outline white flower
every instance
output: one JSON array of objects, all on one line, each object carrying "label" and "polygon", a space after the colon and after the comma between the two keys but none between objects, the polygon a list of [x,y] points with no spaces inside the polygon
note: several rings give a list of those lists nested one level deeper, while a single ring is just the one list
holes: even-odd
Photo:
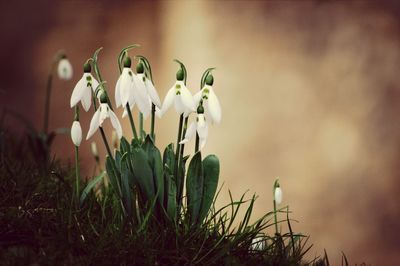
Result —
[{"label": "white flower", "polygon": [[[92,89],[94,93],[99,84],[97,80],[89,73],[85,72],[82,77],[77,83],[74,89],[70,100],[70,104],[71,108],[75,106],[79,101],[81,101],[83,108],[87,111],[90,109],[92,97]],[[97,96],[100,97],[100,95]]]},{"label": "white flower", "polygon": [[159,108],[161,108],[161,102],[158,94],[151,80],[150,80],[142,73],[138,74],[137,75],[138,79],[140,79],[142,80],[149,98],[150,98],[151,102]]},{"label": "white flower", "polygon": [[107,103],[101,103],[99,107],[93,116],[93,117],[90,123],[90,128],[88,133],[86,139],[88,139],[96,132],[98,128],[102,126],[103,123],[106,118],[110,118],[112,126],[116,131],[119,139],[120,138],[122,137],[122,128],[118,119],[114,112],[110,109]]},{"label": "white flower", "polygon": [[185,117],[190,113],[195,111],[195,103],[192,95],[185,85],[183,81],[177,80],[173,87],[168,91],[165,97],[161,111],[161,116],[170,108],[173,103],[178,114],[184,113]]},{"label": "white flower", "polygon": [[74,121],[71,128],[71,136],[72,142],[73,142],[75,146],[80,146],[82,139],[82,131],[81,126],[79,121]]},{"label": "white flower", "polygon": [[203,100],[203,105],[205,109],[205,112],[208,118],[210,118],[211,122],[219,124],[221,120],[221,108],[220,103],[216,95],[213,90],[212,86],[206,84],[199,92],[194,95],[194,99],[197,106],[198,104],[199,106],[200,100]]},{"label": "white flower", "polygon": [[59,60],[57,69],[58,77],[63,80],[69,80],[72,78],[73,72],[72,66],[68,59],[65,57]]},{"label": "white flower", "polygon": [[280,204],[281,204],[282,200],[282,190],[281,190],[280,186],[279,186],[275,188],[274,194],[274,198],[277,205]]},{"label": "white flower", "polygon": [[128,102],[131,110],[136,103],[138,108],[143,114],[145,118],[150,114],[151,108],[145,85],[142,80],[137,77],[132,71],[129,67],[124,67],[120,76],[116,84],[115,93],[116,105],[117,107],[121,106],[125,108]]},{"label": "white flower", "polygon": [[182,144],[186,143],[192,138],[196,131],[198,131],[197,132],[199,136],[199,150],[203,149],[206,143],[207,138],[208,134],[208,126],[205,117],[203,113],[199,113],[197,117],[196,122],[192,122],[187,130],[183,140],[178,144]]},{"label": "white flower", "polygon": [[96,143],[94,142],[92,142],[91,145],[91,150],[92,154],[94,157],[98,157],[99,156]]},{"label": "white flower", "polygon": [[265,237],[261,236],[259,236],[252,239],[252,243],[250,247],[250,250],[253,251],[260,251],[265,249],[266,244]]}]

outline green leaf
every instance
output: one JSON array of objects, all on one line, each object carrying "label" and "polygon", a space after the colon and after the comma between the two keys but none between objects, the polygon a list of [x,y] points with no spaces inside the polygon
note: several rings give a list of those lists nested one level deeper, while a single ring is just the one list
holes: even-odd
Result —
[{"label": "green leaf", "polygon": [[160,151],[158,149],[154,144],[149,135],[148,135],[145,140],[143,147],[147,154],[150,166],[152,170],[153,174],[153,179],[155,186],[155,191],[158,191],[158,200],[160,205],[163,206],[164,198],[164,177],[163,162],[162,160]]},{"label": "green leaf", "polygon": [[122,200],[125,208],[129,216],[132,214],[132,203],[131,186],[133,178],[133,174],[129,171],[128,161],[129,159],[128,153],[125,153],[121,159],[121,180]]},{"label": "green leaf", "polygon": [[133,168],[133,172],[135,176],[139,186],[142,192],[144,197],[145,203],[153,198],[155,194],[152,169],[149,164],[148,158],[145,152],[142,148],[134,148],[131,154],[131,161]]},{"label": "green leaf", "polygon": [[188,207],[187,205],[191,224],[195,224],[197,222],[199,215],[201,204],[203,192],[203,182],[204,184],[203,175],[203,169],[201,157],[201,152],[197,152],[192,159],[189,165],[188,170],[186,184]]},{"label": "green leaf", "polygon": [[201,223],[207,215],[211,206],[217,189],[220,169],[220,165],[218,157],[214,155],[208,155],[203,161],[204,181],[202,201],[199,218],[199,223]]},{"label": "green leaf", "polygon": [[165,175],[166,193],[167,198],[166,199],[166,210],[169,218],[175,222],[177,218],[177,211],[176,192],[176,184],[172,174],[167,174],[168,171],[165,171]]},{"label": "green leaf", "polygon": [[109,177],[111,186],[115,190],[113,191],[119,192],[119,175],[120,175],[117,168],[115,164],[115,161],[107,155],[106,158],[106,171]]},{"label": "green leaf", "polygon": [[175,156],[173,144],[171,142],[165,149],[163,155],[163,161],[164,165],[167,165],[170,170],[173,171],[175,167]]},{"label": "green leaf", "polygon": [[122,137],[120,140],[120,150],[123,155],[125,152],[129,152],[130,150],[130,145],[128,141],[127,141],[125,137]]},{"label": "green leaf", "polygon": [[93,178],[87,185],[83,191],[80,198],[80,205],[82,205],[85,200],[87,196],[92,190],[99,182],[103,181],[103,179],[106,173],[104,170],[101,174]]}]

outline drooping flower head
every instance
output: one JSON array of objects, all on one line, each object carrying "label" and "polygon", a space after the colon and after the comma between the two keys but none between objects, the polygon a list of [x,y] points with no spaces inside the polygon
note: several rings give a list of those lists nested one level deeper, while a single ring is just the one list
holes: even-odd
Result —
[{"label": "drooping flower head", "polygon": [[150,104],[146,90],[145,86],[142,80],[138,78],[136,74],[131,70],[131,61],[130,57],[125,57],[124,62],[124,67],[120,76],[116,84],[115,93],[116,105],[117,107],[121,106],[125,108],[128,103],[131,110],[136,103],[139,110],[143,114],[145,118],[150,114]]},{"label": "drooping flower head", "polygon": [[82,131],[81,126],[79,120],[74,120],[71,129],[71,136],[72,142],[73,142],[75,146],[79,147],[81,143],[82,139]]},{"label": "drooping flower head", "polygon": [[122,137],[122,128],[118,119],[114,112],[111,109],[108,104],[108,100],[106,95],[105,93],[101,93],[100,100],[100,105],[99,107],[93,116],[91,121],[90,124],[90,128],[86,138],[87,141],[96,131],[100,126],[101,128],[103,123],[106,118],[110,118],[112,126],[116,131],[117,135],[119,139]]},{"label": "drooping flower head", "polygon": [[196,110],[195,103],[192,95],[185,85],[184,80],[184,72],[181,67],[178,71],[176,75],[176,81],[174,85],[167,93],[164,100],[160,115],[163,115],[173,104],[179,115],[183,113],[185,117]]},{"label": "drooping flower head", "polygon": [[205,84],[201,90],[197,93],[194,96],[195,103],[198,105],[201,99],[202,100],[203,100],[206,116],[210,119],[212,123],[220,123],[221,119],[221,108],[220,103],[213,89],[214,78],[213,78],[212,74],[208,74],[205,81]]},{"label": "drooping flower head", "polygon": [[91,71],[91,67],[89,63],[85,63],[84,66],[84,72],[82,77],[77,83],[74,89],[70,100],[70,104],[71,108],[73,107],[80,101],[85,111],[88,111],[90,109],[92,97],[92,90],[94,93],[99,84],[97,80],[92,76]]},{"label": "drooping flower head", "polygon": [[65,54],[63,54],[62,56],[61,54],[61,58],[58,63],[57,70],[58,77],[63,80],[69,80],[71,79],[73,75],[73,71],[72,66],[70,62],[67,58]]},{"label": "drooping flower head", "polygon": [[144,69],[143,63],[139,62],[136,67],[137,76],[139,80],[141,80],[140,86],[144,85],[144,88],[151,102],[152,103],[159,108],[161,108],[161,102],[158,94],[152,82],[146,75]]},{"label": "drooping flower head", "polygon": [[201,102],[197,109],[197,116],[196,121],[191,123],[187,130],[183,140],[178,144],[183,144],[188,142],[188,141],[195,135],[196,131],[199,137],[199,150],[203,149],[206,143],[208,135],[208,127],[204,113],[204,109]]}]

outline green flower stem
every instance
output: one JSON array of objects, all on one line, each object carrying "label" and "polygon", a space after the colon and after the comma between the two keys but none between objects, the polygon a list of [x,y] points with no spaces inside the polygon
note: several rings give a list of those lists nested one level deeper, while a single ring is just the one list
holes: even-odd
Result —
[{"label": "green flower stem", "polygon": [[177,139],[177,143],[175,157],[175,164],[174,175],[177,179],[178,181],[178,176],[179,170],[178,166],[180,153],[180,146],[182,146],[178,143],[181,141],[182,134],[183,118],[183,114],[180,115],[179,124],[178,135]]},{"label": "green flower stem", "polygon": [[139,124],[140,130],[139,134],[141,139],[143,140],[144,139],[143,128],[143,113],[139,112]]},{"label": "green flower stem", "polygon": [[279,233],[278,227],[277,212],[277,208],[275,199],[273,200],[274,214],[274,219],[275,227],[276,235],[280,234]]},{"label": "green flower stem", "polygon": [[79,147],[77,146],[75,146],[75,163],[76,173],[75,171],[76,177],[76,195],[77,203],[79,202],[80,190],[80,175],[79,158]]},{"label": "green flower stem", "polygon": [[150,135],[153,141],[154,143],[155,141],[155,137],[154,133],[155,125],[155,113],[156,109],[154,104],[152,104],[151,122],[151,124]]},{"label": "green flower stem", "polygon": [[195,147],[195,152],[196,154],[199,150],[199,136],[197,132],[196,132]]},{"label": "green flower stem", "polygon": [[128,115],[132,130],[133,134],[135,139],[138,139],[138,137],[135,125],[132,114],[130,108],[129,103],[127,103],[126,106],[126,108]]},{"label": "green flower stem", "polygon": [[108,153],[110,157],[111,158],[113,159],[114,157],[113,156],[110,148],[106,137],[104,131],[102,127],[99,127],[99,129],[101,133],[102,138],[105,145]]}]

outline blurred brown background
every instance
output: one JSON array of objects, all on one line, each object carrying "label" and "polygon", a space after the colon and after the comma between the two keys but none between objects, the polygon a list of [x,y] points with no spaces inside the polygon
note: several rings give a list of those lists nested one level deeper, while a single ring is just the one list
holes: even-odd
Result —
[{"label": "blurred brown background", "polygon": [[[116,57],[122,47],[138,42],[142,47],[130,53],[146,55],[152,64],[156,85],[162,98],[174,82],[177,65],[171,61],[176,57],[185,63],[189,71],[188,84],[192,92],[198,91],[201,73],[208,67],[216,67],[214,87],[223,107],[222,125],[212,127],[205,153],[216,153],[222,161],[221,182],[225,182],[219,204],[226,202],[229,188],[237,199],[245,190],[260,195],[254,210],[257,217],[272,209],[271,188],[275,177],[279,176],[284,194],[284,204],[289,204],[297,223],[293,225],[294,229],[309,235],[314,246],[308,257],[321,254],[326,247],[333,265],[340,263],[340,251],[345,252],[352,264],[366,262],[375,265],[398,265],[400,261],[399,249],[400,189],[400,124],[397,117],[400,112],[400,4],[396,1],[331,2],[327,1],[277,2],[237,1],[209,2],[187,1],[176,2],[30,1],[4,2],[0,4],[1,64],[0,107],[23,112],[39,129],[42,125],[46,77],[53,55],[61,48],[65,49],[74,67],[74,79],[68,83],[55,79],[52,101],[50,128],[70,127],[72,115],[69,105],[69,97],[76,82],[82,75],[82,65],[100,45],[105,48],[100,55],[101,70],[112,94],[118,74]],[[171,110],[157,123],[158,143],[162,147],[175,140],[178,116]],[[74,155],[69,136],[57,136],[54,149],[58,157],[69,159]],[[93,168],[89,142],[83,142],[85,172],[89,175]],[[82,115],[82,126],[86,135],[92,113]],[[125,135],[131,136],[127,119],[123,119]],[[17,130],[23,128],[9,118],[8,123]],[[98,142],[99,150],[104,154],[103,146]],[[193,151],[193,143],[186,150]]]}]

